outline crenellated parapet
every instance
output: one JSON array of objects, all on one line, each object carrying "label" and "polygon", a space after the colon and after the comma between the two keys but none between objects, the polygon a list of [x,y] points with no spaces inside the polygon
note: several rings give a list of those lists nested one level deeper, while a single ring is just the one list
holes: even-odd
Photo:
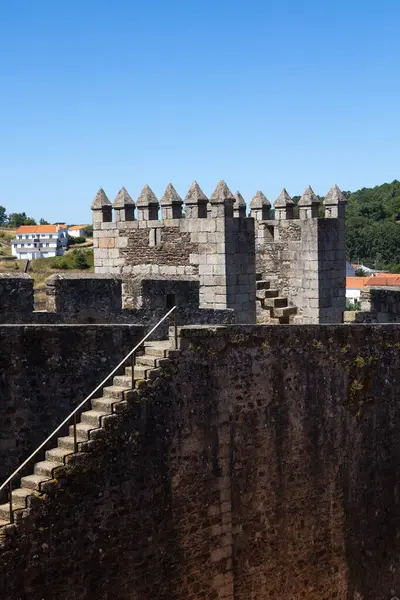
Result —
[{"label": "crenellated parapet", "polygon": [[144,187],[135,203],[124,187],[118,194],[114,204],[115,219],[111,217],[112,206],[103,191],[97,195],[92,205],[94,218],[94,264],[96,273],[118,275],[128,278],[148,276],[177,277],[193,277],[199,281],[201,307],[215,310],[234,309],[236,317],[240,322],[255,322],[255,243],[254,220],[246,216],[246,203],[240,194],[234,195],[222,179],[208,198],[195,180],[183,200],[172,184],[168,184],[160,201],[148,184]]},{"label": "crenellated parapet", "polygon": [[200,299],[203,307],[223,309],[234,307],[237,317],[246,322],[253,322],[255,294],[250,288],[254,285],[256,271],[277,283],[278,292],[289,299],[289,304],[297,307],[296,322],[340,322],[345,308],[345,197],[335,184],[327,194],[323,203],[325,215],[321,216],[321,201],[309,185],[296,205],[285,187],[272,205],[262,190],[257,191],[249,205],[249,218],[245,199],[240,192],[234,193],[222,179],[209,196],[194,180],[188,192],[181,195],[170,182],[159,199],[149,186],[145,186],[135,202],[125,188],[121,188],[112,206],[102,188],[92,203],[94,232],[94,262],[96,273],[121,275],[125,277],[148,276],[179,277],[194,277],[200,281]]}]

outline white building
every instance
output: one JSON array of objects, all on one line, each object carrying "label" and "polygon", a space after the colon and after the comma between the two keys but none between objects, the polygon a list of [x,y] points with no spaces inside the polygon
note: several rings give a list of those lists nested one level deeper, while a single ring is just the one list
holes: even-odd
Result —
[{"label": "white building", "polygon": [[89,225],[75,225],[68,228],[68,235],[71,237],[86,237],[86,229]]},{"label": "white building", "polygon": [[68,229],[64,226],[58,224],[56,225],[26,226],[22,226],[17,229],[15,239],[12,240],[12,255],[19,259],[32,259],[54,257],[63,255],[67,247],[68,241]]}]

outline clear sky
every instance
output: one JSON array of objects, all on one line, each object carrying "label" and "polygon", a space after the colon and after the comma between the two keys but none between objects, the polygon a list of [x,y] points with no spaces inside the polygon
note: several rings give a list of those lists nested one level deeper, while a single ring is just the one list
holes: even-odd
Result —
[{"label": "clear sky", "polygon": [[0,0],[0,203],[10,212],[25,210],[31,216],[51,221],[88,222],[91,218],[89,206],[100,185],[112,201],[123,184],[135,199],[147,182],[159,197],[170,181],[183,197],[194,178],[209,195],[219,180],[224,178],[233,192],[240,191],[248,202],[259,188],[273,201],[284,185],[291,195],[302,193],[309,183],[322,196],[335,181],[344,190],[373,186],[400,177],[400,76],[399,0],[37,0]]}]

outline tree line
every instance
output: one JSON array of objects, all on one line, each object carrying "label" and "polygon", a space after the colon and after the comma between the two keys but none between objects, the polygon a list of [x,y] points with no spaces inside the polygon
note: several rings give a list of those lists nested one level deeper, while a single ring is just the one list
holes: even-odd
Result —
[{"label": "tree line", "polygon": [[0,226],[5,227],[15,228],[19,227],[23,225],[45,225],[49,224],[45,219],[41,218],[38,224],[34,218],[28,216],[25,212],[17,213],[16,212],[7,214],[6,207],[0,206]]}]

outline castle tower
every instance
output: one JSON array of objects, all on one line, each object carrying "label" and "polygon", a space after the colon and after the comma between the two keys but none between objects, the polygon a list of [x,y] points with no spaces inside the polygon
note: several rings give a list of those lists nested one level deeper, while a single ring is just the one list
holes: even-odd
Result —
[{"label": "castle tower", "polygon": [[267,220],[270,219],[270,215],[271,205],[269,201],[262,191],[258,190],[256,193],[250,204],[250,216],[254,218],[257,221]]},{"label": "castle tower", "polygon": [[136,206],[138,210],[138,219],[143,221],[158,220],[159,203],[157,198],[149,186],[145,185],[136,203]]},{"label": "castle tower", "polygon": [[312,218],[317,218],[319,215],[319,210],[320,202],[310,186],[308,186],[304,193],[301,197],[298,204],[299,208],[299,215],[301,220]]},{"label": "castle tower", "polygon": [[325,218],[334,218],[345,219],[345,209],[347,201],[344,195],[335,183],[328,192],[323,202],[325,209]]},{"label": "castle tower", "polygon": [[207,213],[208,199],[200,187],[197,181],[193,181],[193,182],[185,198],[186,218],[190,219],[195,218],[203,219],[207,218]]},{"label": "castle tower", "polygon": [[176,191],[172,184],[168,184],[163,196],[160,200],[161,212],[161,219],[177,219],[182,218],[182,206],[183,202],[181,198]]},{"label": "castle tower", "polygon": [[285,188],[284,188],[277,198],[274,203],[275,213],[275,220],[290,220],[294,218],[294,204]]},{"label": "castle tower", "polygon": [[93,218],[93,229],[100,228],[101,223],[105,223],[112,222],[112,205],[102,188],[100,188],[95,197],[92,203],[91,207]]},{"label": "castle tower", "polygon": [[234,217],[238,218],[242,218],[246,217],[246,203],[242,195],[241,195],[239,191],[234,195],[234,202],[233,209]]},{"label": "castle tower", "polygon": [[215,189],[210,198],[210,203],[211,207],[210,214],[211,218],[228,217],[233,217],[233,207],[235,199],[232,193],[225,182],[226,181],[221,180],[217,185]]},{"label": "castle tower", "polygon": [[135,204],[133,200],[127,191],[123,186],[118,193],[115,199],[113,204],[115,220],[116,222],[127,221],[134,221],[135,219],[134,213],[135,209]]}]

